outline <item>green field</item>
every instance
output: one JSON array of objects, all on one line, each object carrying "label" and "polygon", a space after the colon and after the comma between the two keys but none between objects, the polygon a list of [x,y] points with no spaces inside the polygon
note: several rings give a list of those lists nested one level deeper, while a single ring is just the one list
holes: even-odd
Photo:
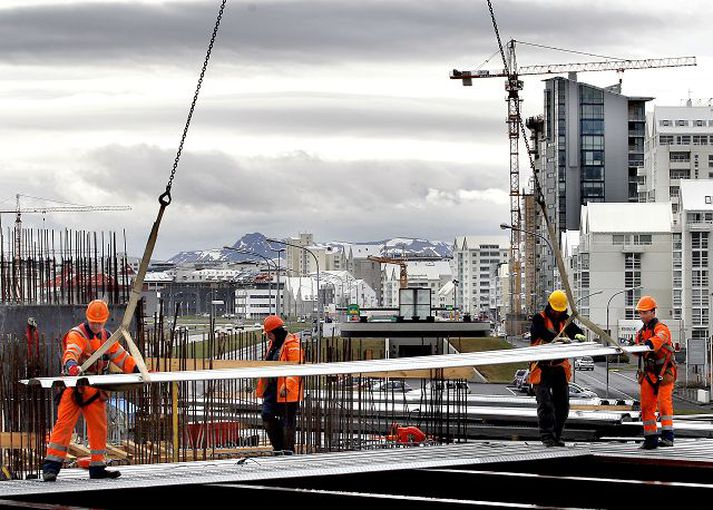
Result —
[{"label": "green field", "polygon": [[[464,353],[489,351],[494,350],[510,349],[514,347],[503,339],[498,337],[485,337],[481,338],[473,338],[451,339],[450,342],[455,348]],[[527,362],[505,364],[480,366],[476,369],[491,383],[511,383],[516,370],[524,368],[529,368]]]}]

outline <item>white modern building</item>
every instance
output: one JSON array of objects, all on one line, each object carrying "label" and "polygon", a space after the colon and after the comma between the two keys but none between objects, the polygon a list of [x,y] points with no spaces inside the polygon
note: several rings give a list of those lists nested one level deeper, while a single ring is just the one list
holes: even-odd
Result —
[{"label": "white modern building", "polygon": [[465,235],[456,237],[453,244],[453,251],[452,268],[453,278],[457,280],[456,301],[455,306],[465,313],[476,315],[483,313],[491,313],[491,293],[496,292],[492,287],[492,277],[495,267],[499,264],[507,262],[508,254],[507,246],[509,242],[506,237],[494,237]]},{"label": "white modern building", "polygon": [[686,338],[709,339],[712,333],[710,325],[710,310],[711,288],[710,284],[711,262],[711,233],[713,229],[713,180],[689,181],[680,182],[681,193],[680,198],[680,216],[673,239],[673,295],[674,317],[681,320],[686,332]]},{"label": "white modern building", "polygon": [[691,179],[708,179],[713,177],[713,109],[709,106],[692,106],[690,100],[687,106],[657,106],[648,115],[644,165],[639,174],[639,202],[671,202],[673,212],[677,213],[680,207],[680,192],[682,180]]},{"label": "white modern building", "polygon": [[[626,326],[627,332],[632,320],[638,319],[635,309],[638,299],[645,294],[654,296],[658,304],[658,316],[665,321],[673,319],[672,296],[672,270],[674,261],[671,247],[673,238],[672,226],[673,222],[670,203],[591,203],[582,207],[578,246],[569,241],[567,248],[568,256],[566,262],[579,312],[604,328],[608,327],[613,338],[621,337],[621,329]],[[671,327],[674,334],[677,328]]]}]

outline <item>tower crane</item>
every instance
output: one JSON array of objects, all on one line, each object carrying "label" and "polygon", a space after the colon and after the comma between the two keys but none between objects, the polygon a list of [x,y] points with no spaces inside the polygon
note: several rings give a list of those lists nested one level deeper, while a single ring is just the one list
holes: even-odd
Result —
[{"label": "tower crane", "polygon": [[21,214],[40,214],[60,212],[88,212],[111,211],[122,211],[131,210],[131,206],[121,205],[72,205],[45,207],[21,207],[20,199],[23,195],[28,198],[36,198],[25,195],[16,194],[16,207],[13,209],[0,210],[0,215],[5,214],[15,214],[15,257],[20,258],[22,225]]},{"label": "tower crane", "polygon": [[519,132],[524,130],[520,109],[521,100],[519,94],[525,84],[520,78],[524,76],[555,74],[574,72],[615,70],[619,73],[632,69],[646,69],[668,67],[696,66],[696,57],[663,58],[638,60],[620,59],[611,59],[589,62],[535,65],[518,67],[516,52],[516,40],[511,39],[504,48],[500,35],[491,0],[487,0],[491,20],[503,65],[502,69],[492,71],[486,70],[462,71],[454,69],[450,75],[451,79],[460,80],[464,86],[472,86],[473,79],[490,78],[506,78],[505,88],[507,92],[508,113],[507,120],[510,145],[510,166],[509,170],[510,180],[510,217],[512,227],[510,241],[510,312],[517,318],[522,318],[521,293],[522,280],[520,247],[521,229],[519,178]]},{"label": "tower crane", "polygon": [[371,255],[366,258],[372,261],[381,263],[386,264],[392,264],[400,266],[400,274],[399,278],[400,288],[408,288],[408,281],[407,266],[406,262],[402,259],[390,257],[382,256],[377,256]]}]

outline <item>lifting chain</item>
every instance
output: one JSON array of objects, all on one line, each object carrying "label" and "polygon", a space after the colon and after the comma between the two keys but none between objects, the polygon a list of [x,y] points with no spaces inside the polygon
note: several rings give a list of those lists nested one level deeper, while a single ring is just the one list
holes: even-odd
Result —
[{"label": "lifting chain", "polygon": [[159,203],[165,207],[171,203],[171,190],[184,145],[192,119],[202,85],[212,52],[223,15],[227,0],[222,0],[205,57],[187,117],[169,178],[164,193],[159,196]]}]

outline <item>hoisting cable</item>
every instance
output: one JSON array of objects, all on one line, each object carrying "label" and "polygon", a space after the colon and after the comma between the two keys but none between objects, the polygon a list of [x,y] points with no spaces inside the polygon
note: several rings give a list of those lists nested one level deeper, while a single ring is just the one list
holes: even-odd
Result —
[{"label": "hoisting cable", "polygon": [[153,224],[143,255],[120,326],[110,337],[80,368],[83,373],[94,363],[115,343],[123,336],[126,341],[131,354],[135,361],[144,382],[150,381],[150,377],[142,355],[129,333],[129,329],[136,307],[141,296],[141,292],[148,267],[156,242],[163,214],[172,201],[171,192],[173,183],[201,88],[224,12],[227,0],[222,0],[218,13],[193,97],[177,151],[165,190],[158,198],[160,206],[156,219]]}]

